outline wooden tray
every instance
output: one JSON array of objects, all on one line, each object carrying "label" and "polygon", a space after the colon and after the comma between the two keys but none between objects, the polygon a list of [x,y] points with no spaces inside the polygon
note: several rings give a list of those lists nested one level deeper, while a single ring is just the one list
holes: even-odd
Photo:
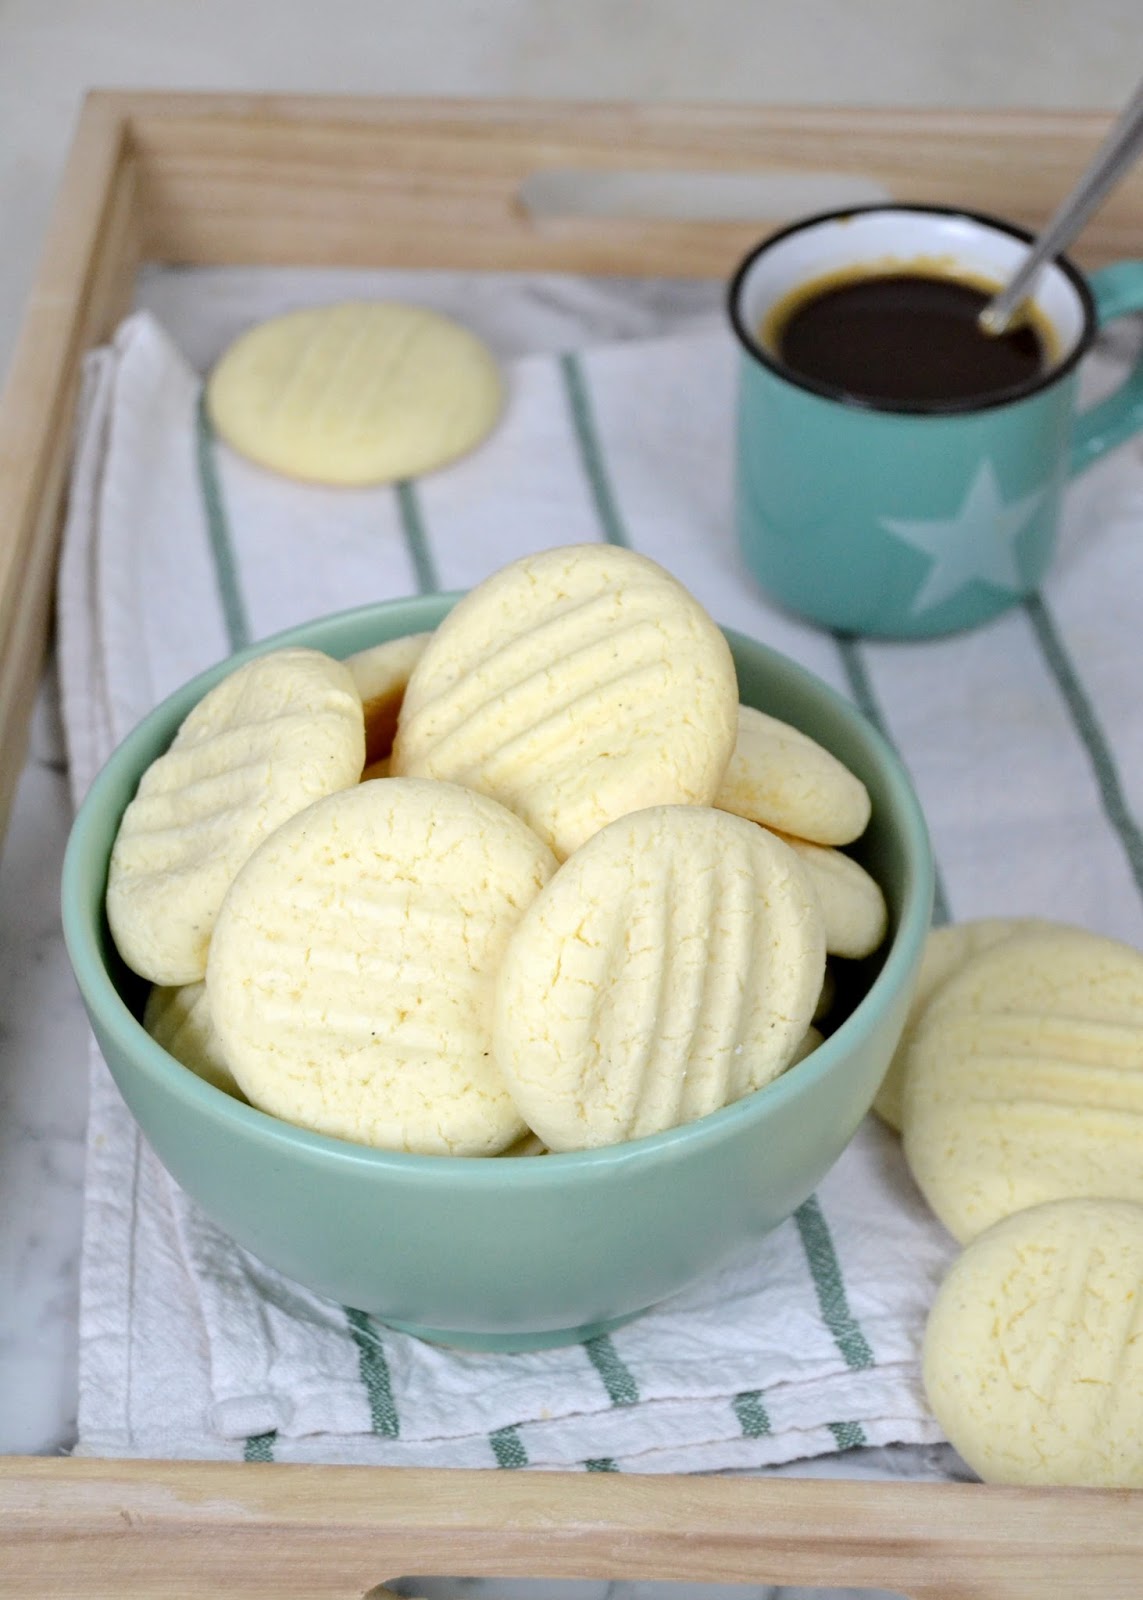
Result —
[{"label": "wooden tray", "polygon": [[[713,174],[725,195],[728,174],[834,175],[837,181],[869,180],[893,198],[968,205],[1038,227],[1081,169],[1110,121],[1098,115],[899,112],[94,93],[83,112],[0,412],[0,823],[21,764],[30,706],[43,659],[81,360],[128,308],[140,262],[432,267],[723,278],[754,239],[785,218],[778,211],[735,221],[653,216],[537,214],[523,198],[534,175]],[[0,1594],[118,1600],[134,1595],[351,1597],[402,1573],[821,1584],[891,1588],[922,1600],[1129,1600],[1143,1594],[1143,1495],[1108,1491],[1025,1491],[961,1485],[127,1462],[0,1459]],[[1086,230],[1077,258],[1089,264],[1143,252],[1143,170],[1135,171]]]}]

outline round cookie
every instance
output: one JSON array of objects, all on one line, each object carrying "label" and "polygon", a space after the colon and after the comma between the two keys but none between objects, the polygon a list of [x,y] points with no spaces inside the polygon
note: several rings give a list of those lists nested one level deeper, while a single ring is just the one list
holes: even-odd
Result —
[{"label": "round cookie", "polygon": [[381,302],[351,302],[294,312],[254,325],[227,349],[210,375],[205,400],[213,428],[232,448],[255,463],[294,478],[331,485],[360,486],[394,481],[429,472],[472,450],[493,429],[503,405],[501,378],[490,350],[464,327],[437,313],[414,306]]},{"label": "round cookie", "polygon": [[508,943],[496,987],[493,1054],[526,1121],[553,1151],[607,1145],[653,1133],[702,1117],[772,1080],[790,1064],[807,1035],[824,972],[824,931],[820,907],[797,858],[779,839],[752,824],[707,807],[659,807],[626,815],[595,835],[568,860],[527,910]]},{"label": "round cookie", "polygon": [[782,833],[823,845],[843,845],[854,841],[864,831],[872,811],[867,787],[834,756],[802,731],[750,706],[739,706],[735,747],[714,800],[716,806]]},{"label": "round cookie", "polygon": [[1134,1488],[1143,1487],[1143,1339],[1139,1335],[1143,1256],[1143,1207],[1123,1201],[1072,1199],[1040,1205],[1006,1218],[978,1237],[956,1261],[939,1290],[927,1324],[923,1355],[923,1380],[933,1412],[952,1444],[983,1479],[994,1483]]},{"label": "round cookie", "polygon": [[850,959],[861,959],[873,953],[884,940],[888,926],[888,911],[882,890],[870,874],[857,862],[837,849],[782,835],[783,840],[800,859],[819,898],[824,916],[827,954]]},{"label": "round cookie", "polygon": [[431,635],[426,632],[392,639],[347,657],[344,663],[352,675],[361,698],[365,728],[365,763],[367,770],[389,757],[397,726],[398,716],[410,675]]},{"label": "round cookie", "polygon": [[904,1064],[912,1033],[931,1000],[942,984],[977,954],[1017,933],[1051,930],[1056,924],[1034,918],[984,918],[957,923],[951,923],[931,930],[926,941],[922,963],[903,1035],[871,1109],[889,1126],[900,1133],[904,1082]]},{"label": "round cookie", "polygon": [[152,986],[145,1008],[143,1023],[148,1034],[182,1065],[217,1088],[236,1097],[242,1096],[230,1070],[213,1022],[203,982],[173,987]]},{"label": "round cookie", "polygon": [[1075,928],[1018,934],[982,952],[940,987],[912,1036],[905,1058],[904,1149],[910,1169],[933,1210],[962,1243],[1012,1212],[1053,1199],[1110,1196],[1143,1202],[1143,954],[1128,946]]},{"label": "round cookie", "polygon": [[203,979],[213,925],[223,898],[237,872],[259,843],[292,815],[325,796],[359,782],[365,755],[360,699],[348,668],[317,650],[294,648],[271,652],[243,664],[210,690],[187,716],[167,751],[149,766],[122,818],[110,861],[106,908],[115,943],[127,966],[153,983],[174,987]]},{"label": "round cookie", "polygon": [[512,929],[556,866],[549,850],[519,819],[492,800],[457,786],[401,778],[365,783],[324,800],[282,826],[249,860],[227,894],[211,946],[206,986],[216,1025],[235,1078],[252,1104],[297,1126],[362,1144],[425,1154],[488,1155],[506,1148],[526,1130],[490,1055],[493,979]]},{"label": "round cookie", "polygon": [[681,585],[657,564],[623,548],[595,543],[550,550],[512,563],[472,590],[441,623],[412,674],[401,711],[392,760],[392,772],[458,782],[489,794],[519,814],[563,858],[617,816],[662,804],[711,804],[734,745],[738,697],[734,662],[721,632]]}]

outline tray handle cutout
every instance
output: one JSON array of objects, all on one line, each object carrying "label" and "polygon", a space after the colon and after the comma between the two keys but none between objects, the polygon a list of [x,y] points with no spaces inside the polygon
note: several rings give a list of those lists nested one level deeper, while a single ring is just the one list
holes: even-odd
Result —
[{"label": "tray handle cutout", "polygon": [[757,172],[606,170],[555,168],[531,172],[519,186],[519,206],[537,222],[563,218],[603,218],[639,221],[732,222],[783,222],[796,216],[892,200],[889,190],[873,179],[844,173],[779,171]]}]

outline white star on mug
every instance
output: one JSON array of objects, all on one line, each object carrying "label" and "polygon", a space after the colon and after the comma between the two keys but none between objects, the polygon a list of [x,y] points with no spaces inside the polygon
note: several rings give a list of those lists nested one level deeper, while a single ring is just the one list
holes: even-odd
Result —
[{"label": "white star on mug", "polygon": [[981,580],[1018,595],[1025,586],[1016,558],[1015,543],[1036,512],[1047,491],[1046,486],[1008,504],[1003,501],[990,460],[985,460],[955,516],[947,519],[919,520],[881,519],[883,529],[931,558],[932,565],[909,610],[916,616],[960,593],[971,581]]}]

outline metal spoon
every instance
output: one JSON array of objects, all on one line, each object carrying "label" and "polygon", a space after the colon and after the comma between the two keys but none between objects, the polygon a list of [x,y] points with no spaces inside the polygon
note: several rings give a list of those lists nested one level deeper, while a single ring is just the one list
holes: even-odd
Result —
[{"label": "metal spoon", "polygon": [[1005,287],[992,298],[979,314],[978,321],[983,331],[995,337],[1003,334],[1042,267],[1061,253],[1073,240],[1089,217],[1143,151],[1143,85],[1142,81],[1073,190],[1032,245],[1023,263]]}]

